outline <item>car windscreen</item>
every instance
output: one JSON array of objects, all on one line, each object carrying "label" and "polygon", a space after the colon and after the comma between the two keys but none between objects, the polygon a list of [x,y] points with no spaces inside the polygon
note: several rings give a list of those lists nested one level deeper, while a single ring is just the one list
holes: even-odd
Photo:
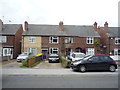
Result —
[{"label": "car windscreen", "polygon": [[86,55],[83,54],[75,54],[75,58],[82,58]]},{"label": "car windscreen", "polygon": [[19,55],[21,56],[29,56],[25,53],[21,54]]},{"label": "car windscreen", "polygon": [[92,57],[94,55],[91,55],[84,57],[83,60],[86,60]]}]

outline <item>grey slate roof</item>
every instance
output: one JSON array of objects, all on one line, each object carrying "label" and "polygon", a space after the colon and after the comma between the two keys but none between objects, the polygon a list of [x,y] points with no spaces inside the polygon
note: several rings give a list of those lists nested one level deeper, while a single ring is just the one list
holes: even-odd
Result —
[{"label": "grey slate roof", "polygon": [[19,28],[20,28],[21,24],[3,24],[3,28],[1,32],[0,30],[0,35],[15,35]]},{"label": "grey slate roof", "polygon": [[94,37],[100,37],[98,33],[96,32],[94,32],[93,26],[87,26],[73,25],[64,25],[64,31],[60,31],[59,29],[59,25],[41,25],[29,24],[28,26],[28,30],[27,30],[22,34],[25,35],[33,35],[48,36],[53,36],[51,35],[56,36],[76,36],[85,37],[89,36]]},{"label": "grey slate roof", "polygon": [[120,37],[120,27],[109,27],[108,30],[109,35],[108,33],[109,37]]}]

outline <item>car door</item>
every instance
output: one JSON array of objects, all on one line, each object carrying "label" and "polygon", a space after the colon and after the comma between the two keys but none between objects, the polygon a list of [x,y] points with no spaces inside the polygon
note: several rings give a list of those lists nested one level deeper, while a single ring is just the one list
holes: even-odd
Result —
[{"label": "car door", "polygon": [[109,66],[109,63],[108,62],[110,58],[107,56],[100,56],[100,62],[101,60],[100,65],[100,69],[105,70],[107,70]]},{"label": "car door", "polygon": [[88,70],[98,70],[100,66],[99,63],[99,57],[98,56],[94,56],[90,58],[87,60],[87,61],[86,65]]}]

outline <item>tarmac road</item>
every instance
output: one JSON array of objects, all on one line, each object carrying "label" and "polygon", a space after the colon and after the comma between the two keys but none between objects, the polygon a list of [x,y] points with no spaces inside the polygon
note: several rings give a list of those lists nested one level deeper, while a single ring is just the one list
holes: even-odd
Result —
[{"label": "tarmac road", "polygon": [[57,76],[52,75],[42,76],[12,76],[6,75],[8,76],[3,76],[2,80],[2,84],[3,88],[118,88],[118,77],[115,75],[105,75],[107,76],[103,75],[99,76],[100,75],[81,75],[83,76],[79,75],[61,75]]}]

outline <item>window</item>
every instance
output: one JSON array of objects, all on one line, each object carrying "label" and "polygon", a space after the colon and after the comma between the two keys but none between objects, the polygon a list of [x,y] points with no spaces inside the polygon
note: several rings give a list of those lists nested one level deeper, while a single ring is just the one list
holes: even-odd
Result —
[{"label": "window", "polygon": [[12,51],[11,50],[13,49],[9,48],[3,48],[3,56],[10,56]]},{"label": "window", "polygon": [[58,54],[58,48],[50,48],[50,54]]},{"label": "window", "polygon": [[114,55],[120,55],[120,49],[114,49]]},{"label": "window", "polygon": [[94,48],[87,48],[86,50],[86,54],[89,55],[94,55]]},{"label": "window", "polygon": [[29,48],[28,52],[32,54],[32,55],[36,55],[38,53],[36,51],[38,50],[35,48]]},{"label": "window", "polygon": [[115,44],[120,44],[120,38],[115,38]]},{"label": "window", "polygon": [[94,44],[94,38],[92,37],[87,37],[86,43],[89,44]]},{"label": "window", "polygon": [[5,43],[7,40],[6,36],[0,36],[0,42],[1,42]]},{"label": "window", "polygon": [[94,62],[99,61],[99,57],[95,56],[89,59],[89,60]]},{"label": "window", "polygon": [[50,37],[49,40],[50,43],[55,43],[53,44],[58,43],[58,37]]},{"label": "window", "polygon": [[36,37],[29,37],[29,43],[35,43],[36,41]]},{"label": "window", "polygon": [[68,37],[65,39],[65,43],[73,43],[73,38],[72,37]]},{"label": "window", "polygon": [[110,57],[106,56],[102,56],[100,57],[101,61],[107,61],[112,60]]}]

